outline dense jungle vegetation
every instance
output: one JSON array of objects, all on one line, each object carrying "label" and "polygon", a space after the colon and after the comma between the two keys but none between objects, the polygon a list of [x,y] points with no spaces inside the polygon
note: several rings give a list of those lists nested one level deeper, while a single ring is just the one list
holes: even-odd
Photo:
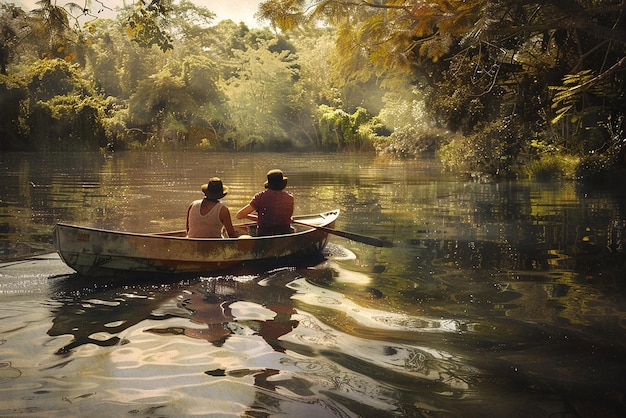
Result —
[{"label": "dense jungle vegetation", "polygon": [[8,2],[0,3],[0,150],[69,150],[168,147],[214,150],[368,150],[403,157],[434,150],[448,168],[477,176],[515,175],[589,177],[625,168],[626,162],[625,134],[626,4],[623,0],[370,0],[268,0],[260,4],[257,16],[267,27],[261,30],[229,21],[216,22],[214,13],[187,0],[141,0],[133,6],[118,10],[116,19],[97,18],[90,9],[71,2],[61,7],[54,0],[40,0],[37,9],[27,12]]}]

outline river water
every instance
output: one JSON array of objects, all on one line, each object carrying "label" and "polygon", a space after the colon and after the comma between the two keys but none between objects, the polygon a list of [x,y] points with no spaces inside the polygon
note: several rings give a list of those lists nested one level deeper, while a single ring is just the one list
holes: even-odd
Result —
[{"label": "river water", "polygon": [[[614,417],[626,415],[624,377],[626,370],[625,193],[595,188],[587,189],[571,182],[543,183],[520,181],[485,183],[468,181],[442,171],[436,160],[395,161],[368,155],[336,154],[227,154],[200,152],[132,152],[109,154],[0,154],[0,365],[0,416],[59,417],[75,416],[356,417]],[[234,213],[262,188],[267,170],[280,167],[289,178],[288,190],[296,197],[296,214],[342,209],[336,228],[383,239],[385,247],[377,248],[333,236],[321,259],[262,269],[235,270],[181,280],[137,281],[124,279],[91,281],[74,274],[54,256],[50,233],[56,221],[136,232],[184,229],[187,205],[201,196],[200,185],[217,174],[231,190],[223,200]]]}]

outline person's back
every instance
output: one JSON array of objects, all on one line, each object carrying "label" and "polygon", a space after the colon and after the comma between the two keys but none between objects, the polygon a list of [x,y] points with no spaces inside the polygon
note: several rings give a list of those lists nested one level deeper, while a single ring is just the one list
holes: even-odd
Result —
[{"label": "person's back", "polygon": [[252,200],[252,204],[256,209],[258,216],[257,225],[258,223],[258,235],[268,235],[285,234],[291,232],[291,219],[293,212],[294,201],[293,196],[284,191],[269,189],[256,194]]},{"label": "person's back", "polygon": [[294,199],[292,195],[284,191],[288,178],[284,176],[281,170],[275,169],[269,171],[267,175],[267,180],[265,184],[266,190],[258,193],[253,197],[250,203],[239,211],[236,216],[240,219],[245,218],[255,210],[257,213],[257,224],[258,226],[257,235],[262,236],[268,235],[285,234],[292,232],[291,225],[294,206]]},{"label": "person's back", "polygon": [[222,237],[222,228],[225,228],[229,237],[236,237],[236,233],[232,224],[231,216],[228,207],[218,201],[228,193],[228,187],[224,186],[219,178],[215,177],[210,179],[208,183],[202,186],[201,189],[205,195],[204,199],[194,201],[188,208],[187,217],[187,237],[192,238],[218,238]]},{"label": "person's back", "polygon": [[221,237],[221,233],[223,225],[222,221],[220,219],[220,210],[224,205],[217,201],[212,207],[208,208],[208,212],[203,214],[203,210],[202,203],[206,200],[202,199],[192,202],[188,215],[188,231],[187,236],[190,238],[216,238]]}]

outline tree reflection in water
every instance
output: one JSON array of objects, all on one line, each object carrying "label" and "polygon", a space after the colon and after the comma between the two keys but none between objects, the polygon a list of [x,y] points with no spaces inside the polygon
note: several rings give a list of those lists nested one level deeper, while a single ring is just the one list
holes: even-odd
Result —
[{"label": "tree reflection in water", "polygon": [[[78,388],[90,384],[111,395],[111,404],[174,415],[171,405],[216,405],[213,411],[223,412],[238,404],[247,415],[414,416],[593,416],[623,416],[626,412],[622,379],[626,354],[624,255],[626,200],[622,191],[583,187],[572,182],[505,181],[497,183],[470,183],[443,171],[435,159],[396,161],[365,155],[280,155],[281,168],[288,173],[300,214],[338,207],[342,212],[337,228],[382,238],[388,246],[376,249],[333,236],[326,261],[280,269],[272,268],[164,283],[129,282],[93,283],[56,277],[49,282],[58,285],[50,302],[53,324],[42,318],[39,327],[48,332],[44,344],[29,346],[44,363],[42,370],[61,369],[75,380]],[[131,152],[112,155],[27,155],[20,159],[0,156],[6,170],[1,178],[6,224],[0,227],[0,254],[10,258],[34,251],[51,251],[50,230],[57,220],[113,229],[147,232],[181,229],[188,203],[196,198],[211,166],[232,188],[225,203],[234,208],[245,205],[277,158],[276,154]],[[9,344],[37,332],[31,316],[20,322],[15,313],[5,315],[4,360],[26,380],[65,393],[67,384],[14,365],[21,361]],[[31,395],[5,388],[6,400]],[[334,250],[347,247],[356,256],[345,260]],[[155,395],[150,390],[157,379],[168,387]],[[104,400],[102,394],[80,399],[86,404]],[[5,309],[22,312],[9,295]],[[46,364],[50,347],[62,354]],[[126,400],[131,387],[136,387],[136,399]],[[12,281],[20,292],[23,281]]]}]

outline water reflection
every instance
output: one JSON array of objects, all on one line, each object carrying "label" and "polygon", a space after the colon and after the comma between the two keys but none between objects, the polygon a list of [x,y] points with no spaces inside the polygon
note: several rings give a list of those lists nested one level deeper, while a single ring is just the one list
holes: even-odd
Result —
[{"label": "water reflection", "polygon": [[[74,414],[96,408],[118,414],[250,416],[286,415],[319,416],[621,416],[626,412],[621,377],[625,370],[624,256],[625,198],[618,192],[587,190],[570,183],[503,182],[495,185],[461,182],[441,171],[435,160],[394,162],[361,155],[321,155],[129,153],[120,155],[44,156],[38,163],[14,161],[0,154],[0,164],[6,172],[0,184],[0,258],[16,258],[21,254],[51,250],[50,231],[55,220],[143,232],[182,229],[186,208],[208,175],[220,175],[232,189],[224,202],[233,208],[242,207],[261,186],[266,172],[278,162],[289,177],[299,213],[341,208],[338,228],[383,238],[390,245],[379,249],[333,237],[326,260],[285,268],[272,267],[166,283],[126,282],[91,283],[72,276],[51,279],[51,300],[21,306],[6,292],[2,325],[0,377],[28,383],[0,388],[5,399],[29,399],[21,411],[32,407],[62,417],[71,401]],[[36,371],[24,364],[14,347],[17,340],[38,342],[29,346],[39,360]],[[0,270],[3,293],[7,286],[26,286],[27,280],[11,280]]]},{"label": "water reflection", "polygon": [[[489,242],[542,251],[556,249],[569,253],[586,251],[586,247],[623,252],[625,221],[624,197],[597,190],[584,190],[572,183],[556,183],[508,182],[489,184],[459,182],[452,175],[443,173],[435,160],[394,162],[361,155],[313,155],[303,156],[279,156],[280,164],[290,175],[290,191],[296,196],[296,213],[313,213],[338,206],[343,212],[341,226],[345,229],[383,238],[392,244],[404,239],[444,239]],[[187,205],[200,194],[199,187],[211,175],[220,175],[232,188],[224,203],[234,208],[242,207],[262,185],[267,168],[278,164],[274,154],[204,154],[142,152],[105,155],[97,154],[0,154],[0,165],[4,170],[0,183],[3,194],[0,204],[0,242],[3,259],[51,250],[50,229],[56,221],[137,232],[156,232],[183,228]]]},{"label": "water reflection", "polygon": [[156,285],[145,282],[118,279],[118,281],[108,280],[106,282],[86,281],[77,274],[55,276],[52,291],[55,300],[62,304],[53,310],[52,326],[47,333],[52,337],[72,335],[72,340],[57,350],[56,354],[68,354],[75,348],[88,344],[92,344],[103,347],[116,345],[124,343],[119,336],[126,330],[144,320],[151,318],[154,311],[180,291],[181,286],[186,286],[188,282],[165,283]]},{"label": "water reflection", "polygon": [[[153,328],[148,331],[161,334],[183,334],[189,337],[207,340],[217,346],[221,346],[230,335],[259,335],[277,351],[284,351],[277,342],[280,337],[290,332],[299,323],[291,318],[295,311],[291,298],[293,292],[282,285],[260,286],[256,276],[230,276],[205,279],[201,279],[201,286],[188,290],[180,298],[179,305],[188,311],[190,319],[194,326],[161,328]],[[291,280],[297,273],[291,269],[274,271],[265,279],[274,281]]]},{"label": "water reflection", "polygon": [[[381,410],[396,413],[404,408],[398,393],[421,383],[429,385],[425,395],[461,400],[473,390],[469,385],[477,371],[461,356],[425,345],[411,343],[413,333],[460,333],[458,322],[452,319],[396,314],[366,305],[374,299],[364,286],[360,297],[363,305],[328,287],[338,283],[359,283],[359,274],[329,260],[312,268],[285,268],[254,275],[228,275],[160,285],[134,284],[81,286],[73,276],[56,278],[56,295],[62,305],[54,310],[53,325],[47,335],[59,337],[70,335],[74,338],[56,353],[71,358],[75,350],[81,357],[88,346],[110,347],[113,364],[123,369],[153,367],[156,360],[174,366],[186,360],[187,344],[182,338],[205,341],[213,346],[211,359],[196,360],[197,371],[221,386],[237,381],[239,385],[252,385],[257,391],[247,411],[267,414],[301,410],[310,416],[312,410],[335,416],[347,416]],[[167,357],[152,358],[153,350],[143,351],[141,341],[147,338],[152,346],[167,347]]]}]

